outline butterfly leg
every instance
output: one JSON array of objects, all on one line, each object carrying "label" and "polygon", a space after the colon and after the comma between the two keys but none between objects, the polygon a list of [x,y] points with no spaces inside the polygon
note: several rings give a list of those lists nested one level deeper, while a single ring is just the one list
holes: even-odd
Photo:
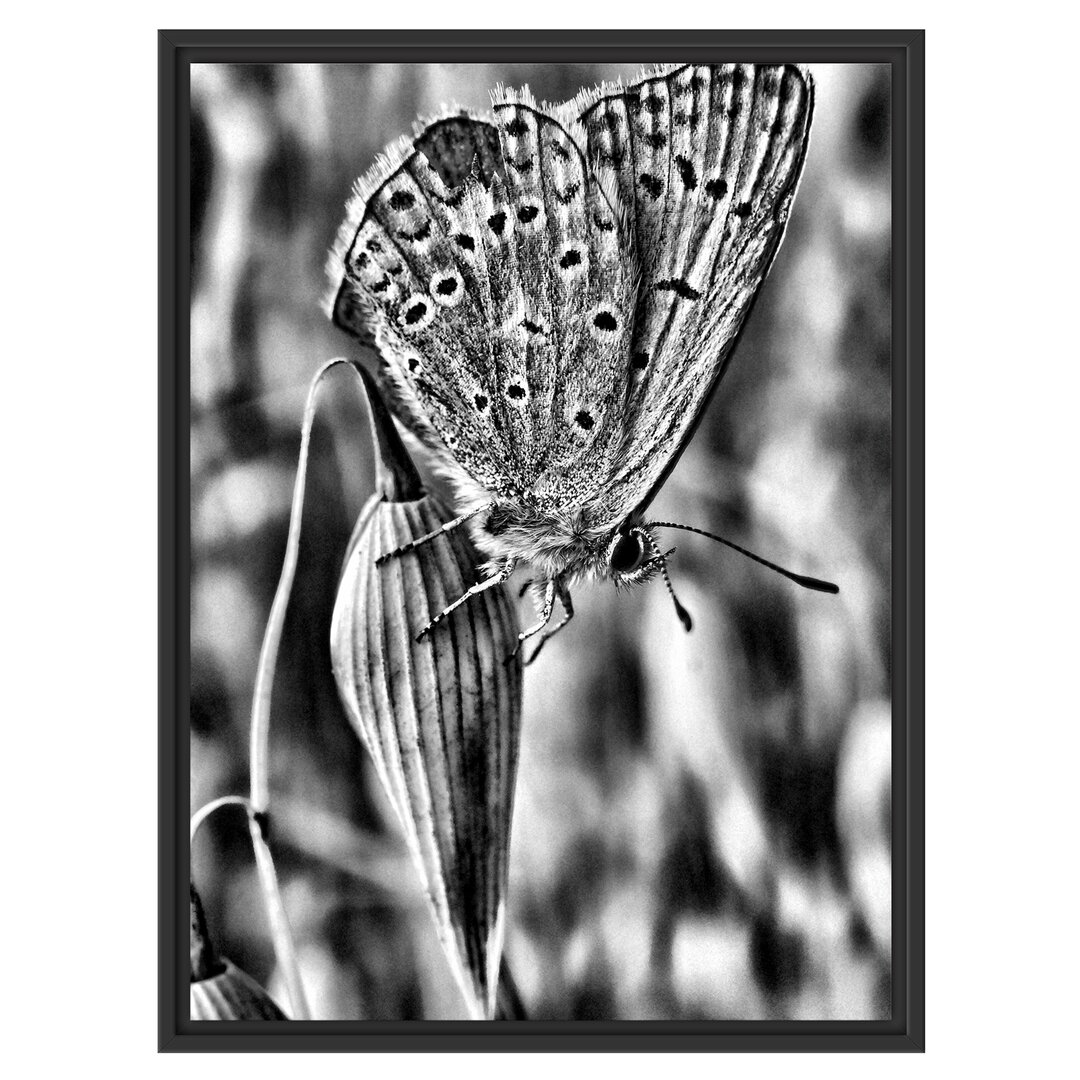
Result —
[{"label": "butterfly leg", "polygon": [[514,649],[507,658],[507,663],[511,662],[520,650],[524,642],[529,638],[542,631],[550,620],[553,610],[557,587],[555,579],[549,579],[546,584],[542,604],[538,604],[538,622],[531,627],[519,633],[517,643]]},{"label": "butterfly leg", "polygon": [[419,643],[439,623],[468,601],[472,597],[499,585],[506,581],[512,574],[516,564],[516,559],[508,559],[498,571],[490,577],[469,588],[462,596],[439,613],[421,630],[416,639]]},{"label": "butterfly leg", "polygon": [[490,508],[491,503],[480,506],[446,523],[436,530],[430,533],[415,539],[410,542],[380,556],[376,560],[376,565],[382,565],[391,559],[398,557],[427,543],[446,533],[450,532],[483,511]]},{"label": "butterfly leg", "polygon": [[557,579],[555,587],[557,594],[564,611],[564,617],[553,627],[544,633],[532,654],[525,662],[525,666],[531,665],[537,658],[545,643],[566,626],[574,616],[574,611],[569,591],[561,581]]}]

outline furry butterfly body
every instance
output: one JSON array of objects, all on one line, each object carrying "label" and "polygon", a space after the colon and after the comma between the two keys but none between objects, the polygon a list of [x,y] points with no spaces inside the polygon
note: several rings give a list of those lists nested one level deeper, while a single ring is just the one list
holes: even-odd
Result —
[{"label": "furry butterfly body", "polygon": [[526,561],[539,576],[546,617],[556,595],[570,614],[568,585],[582,576],[632,583],[664,568],[664,558],[641,517],[689,439],[723,371],[782,238],[806,152],[814,96],[809,73],[793,65],[664,66],[632,86],[602,86],[560,106],[539,106],[526,91],[497,93],[489,116],[451,115],[421,125],[414,138],[402,140],[360,181],[330,260],[333,321],[379,351],[382,384],[399,419],[421,440],[453,485],[461,515],[451,526],[470,521],[477,546],[490,558],[488,588]]}]

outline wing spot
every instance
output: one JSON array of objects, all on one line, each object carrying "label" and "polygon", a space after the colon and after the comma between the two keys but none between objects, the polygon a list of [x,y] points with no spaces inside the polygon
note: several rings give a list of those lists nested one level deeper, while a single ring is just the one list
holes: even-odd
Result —
[{"label": "wing spot", "polygon": [[459,233],[454,236],[455,243],[462,249],[468,251],[473,251],[475,247],[475,243],[472,237],[465,233]]},{"label": "wing spot", "polygon": [[372,292],[377,293],[382,293],[388,290],[391,284],[390,278],[388,276],[384,275],[380,281],[372,286]]},{"label": "wing spot", "polygon": [[689,78],[682,82],[676,84],[675,89],[677,96],[684,97],[692,94],[696,94],[703,90],[705,85],[703,78],[698,73],[694,73]]},{"label": "wing spot", "polygon": [[568,270],[572,267],[581,264],[581,254],[579,250],[575,248],[569,248],[559,261],[560,267],[564,270]]},{"label": "wing spot", "polygon": [[570,159],[570,151],[568,150],[557,141],[553,139],[548,141],[550,148],[561,160],[566,161]]},{"label": "wing spot", "polygon": [[491,215],[488,219],[489,226],[496,236],[501,236],[505,227],[507,216],[504,211],[500,211]]},{"label": "wing spot", "polygon": [[575,421],[582,430],[587,431],[592,429],[595,423],[594,419],[590,413],[585,410],[580,410],[575,417]]},{"label": "wing spot", "polygon": [[654,92],[652,92],[641,100],[641,107],[652,115],[656,116],[664,109],[665,103],[664,99]]},{"label": "wing spot", "polygon": [[697,178],[696,171],[692,162],[684,156],[680,155],[675,159],[682,183],[686,190],[694,190],[697,186]]},{"label": "wing spot", "polygon": [[478,411],[483,412],[487,407],[489,403],[489,400],[487,396],[483,394],[477,394],[473,400]]},{"label": "wing spot", "polygon": [[354,265],[358,271],[363,269],[369,261],[369,256],[367,252],[360,250],[354,258]]},{"label": "wing spot", "polygon": [[421,243],[427,240],[431,234],[431,220],[429,219],[413,232],[406,231],[402,231],[400,235],[409,240],[415,243]]},{"label": "wing spot", "polygon": [[707,182],[705,186],[705,191],[713,198],[718,201],[726,196],[728,189],[727,181],[721,178],[717,178]]},{"label": "wing spot", "polygon": [[389,199],[389,203],[392,208],[397,211],[402,211],[410,209],[416,202],[415,197],[410,191],[400,190],[393,193]]},{"label": "wing spot", "polygon": [[663,149],[666,145],[667,139],[664,133],[660,132],[652,132],[645,136],[645,141],[652,149],[657,150]]},{"label": "wing spot", "polygon": [[614,222],[609,219],[604,219],[597,213],[594,217],[594,222],[598,230],[602,232],[609,232],[614,231],[615,227]]},{"label": "wing spot", "polygon": [[539,214],[539,207],[532,205],[525,205],[520,208],[517,213],[519,221],[526,224],[532,222]]},{"label": "wing spot", "polygon": [[427,304],[422,301],[417,301],[408,308],[406,313],[405,320],[406,325],[414,325],[420,322],[426,316],[428,309]]},{"label": "wing spot", "polygon": [[659,179],[647,173],[642,173],[638,179],[643,189],[654,199],[658,198],[663,190],[663,184]]},{"label": "wing spot", "polygon": [[747,218],[751,213],[752,207],[749,201],[742,201],[734,207],[735,214],[742,218]]},{"label": "wing spot", "polygon": [[543,326],[532,321],[525,317],[519,324],[531,334],[537,335],[541,335],[545,332]]},{"label": "wing spot", "polygon": [[454,268],[444,268],[435,272],[430,281],[429,286],[430,294],[437,304],[447,308],[455,307],[464,298],[464,282],[460,274]]},{"label": "wing spot", "polygon": [[598,329],[607,332],[615,332],[618,328],[618,320],[612,312],[607,310],[601,310],[594,316],[593,321],[594,326]]},{"label": "wing spot", "polygon": [[410,372],[414,372],[419,368],[420,364],[419,359],[415,357],[411,357],[408,361],[408,367]]},{"label": "wing spot", "polygon": [[580,184],[575,182],[567,185],[565,189],[555,188],[555,195],[559,202],[564,205],[568,205],[574,198],[580,189]]},{"label": "wing spot", "polygon": [[658,291],[669,291],[674,292],[679,298],[690,300],[698,300],[702,294],[691,286],[683,279],[669,279],[663,281],[657,282],[654,287]]},{"label": "wing spot", "polygon": [[643,370],[647,367],[649,360],[649,354],[644,351],[638,351],[633,354],[631,360],[632,367],[636,370]]},{"label": "wing spot", "polygon": [[516,383],[511,383],[507,388],[507,396],[514,400],[520,400],[525,398],[526,392],[522,386]]},{"label": "wing spot", "polygon": [[516,117],[505,125],[505,131],[513,137],[520,137],[526,135],[529,130],[529,126],[521,117]]}]

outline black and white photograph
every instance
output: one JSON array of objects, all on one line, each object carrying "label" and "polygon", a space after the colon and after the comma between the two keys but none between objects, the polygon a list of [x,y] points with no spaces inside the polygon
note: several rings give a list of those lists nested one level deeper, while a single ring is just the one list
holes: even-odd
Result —
[{"label": "black and white photograph", "polygon": [[190,69],[190,371],[190,735],[191,1021],[891,1021],[894,1017],[894,574],[893,75],[889,63],[807,61],[794,46],[785,60],[758,64],[716,49],[714,62],[191,63]]},{"label": "black and white photograph", "polygon": [[[1074,44],[1046,3],[1007,23],[944,6],[874,10],[848,3],[740,9],[579,4],[370,7],[345,17],[389,26],[340,30],[340,6],[215,4],[19,7],[9,22],[7,140],[25,158],[5,172],[7,320],[4,862],[5,1055],[11,1075],[79,1076],[91,1061],[119,1079],[173,1074],[337,1077],[373,1067],[454,1077],[668,1073],[773,1078],[1068,1076],[1075,1071],[1075,876],[1077,580],[1069,561],[1078,526],[1073,291],[1078,225],[1070,206]],[[671,29],[731,19],[758,29]]]}]

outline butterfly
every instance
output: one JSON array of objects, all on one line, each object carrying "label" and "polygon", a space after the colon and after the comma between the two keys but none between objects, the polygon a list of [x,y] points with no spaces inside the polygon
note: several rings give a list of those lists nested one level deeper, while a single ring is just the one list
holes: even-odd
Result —
[{"label": "butterfly", "polygon": [[[569,585],[592,577],[630,586],[661,572],[687,630],[691,618],[677,601],[654,529],[681,528],[711,536],[808,587],[835,592],[837,586],[791,573],[723,539],[688,526],[645,521],[645,511],[683,452],[724,369],[780,245],[805,160],[813,109],[813,80],[800,65],[662,65],[631,86],[603,85],[558,106],[539,105],[527,90],[496,92],[490,114],[452,113],[431,119],[389,148],[358,184],[328,262],[333,323],[378,350],[380,383],[398,419],[421,441],[452,485],[459,514],[438,532],[469,523],[487,575],[431,621],[424,634],[471,597],[506,581],[519,565],[528,564],[535,574],[538,621],[521,634],[519,643],[547,629],[558,599],[564,617],[541,637],[539,647],[573,617]],[[433,533],[379,559],[399,558]]]}]

